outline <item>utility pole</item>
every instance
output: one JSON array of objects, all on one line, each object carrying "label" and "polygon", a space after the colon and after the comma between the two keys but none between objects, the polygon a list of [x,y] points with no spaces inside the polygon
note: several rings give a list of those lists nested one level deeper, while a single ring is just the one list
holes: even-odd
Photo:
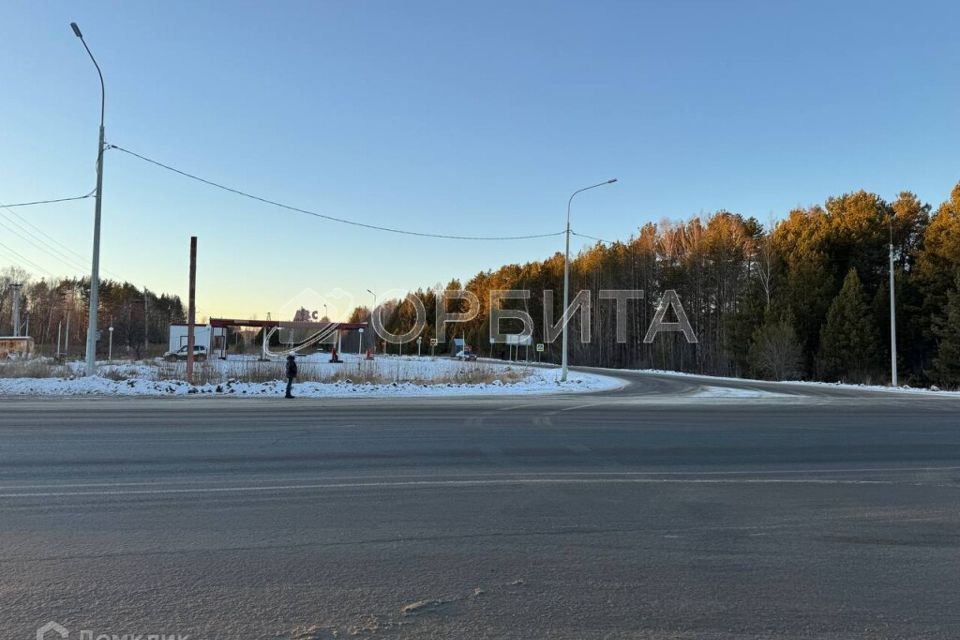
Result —
[{"label": "utility pole", "polygon": [[897,355],[896,328],[895,278],[894,261],[894,250],[892,228],[892,216],[891,214],[889,230],[889,278],[890,300],[890,335],[891,357],[891,386],[898,387]]},{"label": "utility pole", "polygon": [[[373,306],[371,309],[369,320],[370,325],[373,326],[373,315],[376,311],[377,303],[377,296],[375,292],[367,288],[367,292],[373,296]],[[374,335],[373,344],[373,352],[376,353],[377,347],[376,335]],[[386,350],[384,354],[388,354]]]},{"label": "utility pole", "polygon": [[562,354],[561,381],[566,381],[568,374],[568,319],[566,315],[569,303],[569,258],[570,236],[571,231],[570,222],[571,205],[573,200],[576,195],[584,191],[611,184],[617,182],[617,177],[607,181],[586,187],[573,192],[568,201],[566,232],[565,230],[566,240],[565,247],[563,304],[561,322],[562,320]]},{"label": "utility pole", "polygon": [[105,144],[104,118],[105,112],[105,87],[101,70],[95,58],[87,45],[77,24],[71,23],[71,27],[76,36],[80,39],[97,70],[101,86],[101,107],[97,164],[97,170],[93,251],[90,289],[89,310],[89,318],[86,349],[86,375],[94,375],[96,370],[97,317],[99,301],[99,271],[103,165],[103,159]]},{"label": "utility pole", "polygon": [[16,283],[10,285],[12,292],[12,322],[13,336],[17,338],[20,334],[20,299],[22,284]]},{"label": "utility pole", "polygon": [[148,357],[148,292],[146,288],[144,290],[144,358]]},{"label": "utility pole", "polygon": [[193,380],[195,337],[195,323],[196,309],[195,300],[196,278],[196,268],[197,236],[192,236],[190,242],[189,292],[188,325],[188,349],[186,365],[186,373],[187,381],[192,384]]}]

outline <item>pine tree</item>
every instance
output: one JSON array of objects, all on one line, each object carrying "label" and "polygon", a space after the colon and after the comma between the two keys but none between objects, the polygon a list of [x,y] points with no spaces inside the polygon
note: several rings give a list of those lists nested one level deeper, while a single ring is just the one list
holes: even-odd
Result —
[{"label": "pine tree", "polygon": [[879,350],[877,332],[872,313],[856,270],[851,268],[846,277],[843,286],[831,305],[827,315],[827,320],[821,331],[819,360],[821,376],[827,379],[842,379],[857,382],[865,382],[875,367]]},{"label": "pine tree", "polygon": [[760,279],[755,279],[748,287],[742,296],[736,313],[729,316],[726,321],[728,341],[726,352],[733,365],[735,375],[744,376],[748,374],[749,370],[754,369],[752,351],[755,334],[764,324],[764,318],[766,313],[765,294]]},{"label": "pine tree", "polygon": [[758,327],[753,334],[749,352],[750,361],[753,372],[760,377],[777,380],[783,380],[797,377],[800,372],[802,356],[802,348],[791,322],[788,318],[775,318],[771,313],[762,326]]},{"label": "pine tree", "polygon": [[935,376],[940,384],[950,387],[960,386],[960,270],[955,278],[954,288],[947,295],[947,303],[943,314],[933,320],[933,331],[938,340],[938,346],[937,355],[934,361]]}]

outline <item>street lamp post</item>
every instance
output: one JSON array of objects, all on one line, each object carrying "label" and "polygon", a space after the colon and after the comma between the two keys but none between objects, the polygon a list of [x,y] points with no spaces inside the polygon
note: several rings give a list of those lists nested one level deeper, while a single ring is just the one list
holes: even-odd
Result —
[{"label": "street lamp post", "polygon": [[[376,311],[377,297],[375,292],[369,289],[365,290],[373,296],[373,306],[370,313],[370,323],[373,327],[373,315]],[[373,348],[374,354],[376,351],[376,337],[374,334],[373,338]]]},{"label": "street lamp post", "polygon": [[86,375],[94,375],[96,371],[97,315],[99,300],[99,267],[103,166],[103,158],[105,142],[104,122],[105,108],[105,88],[102,73],[96,60],[86,43],[80,30],[76,23],[70,23],[72,30],[81,41],[97,70],[101,86],[101,107],[97,164],[97,170],[93,251],[90,289],[89,312],[86,352]]},{"label": "street lamp post", "polygon": [[892,215],[889,222],[889,277],[890,299],[890,335],[891,357],[891,386],[898,387],[897,354],[896,327],[895,279],[894,262],[894,252],[892,222]]},{"label": "street lamp post", "polygon": [[[586,187],[573,192],[568,201],[566,230],[565,234],[566,238],[564,272],[564,286],[562,314],[566,314],[569,302],[569,267],[570,229],[570,218],[572,201],[575,196],[582,192],[617,182],[617,177],[607,181]],[[566,381],[568,376],[568,318],[562,317],[562,358],[561,381]]]}]

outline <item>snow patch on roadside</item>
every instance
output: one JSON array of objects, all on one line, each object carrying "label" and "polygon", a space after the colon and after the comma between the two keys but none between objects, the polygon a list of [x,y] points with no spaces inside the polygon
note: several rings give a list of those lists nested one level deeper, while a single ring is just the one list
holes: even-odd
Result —
[{"label": "snow patch on roadside", "polygon": [[734,398],[739,399],[754,398],[779,398],[791,397],[787,394],[782,394],[770,391],[713,386],[705,386],[690,395],[690,397],[701,398]]},{"label": "snow patch on roadside", "polygon": [[[294,395],[301,397],[391,397],[489,395],[516,395],[591,392],[619,388],[624,382],[613,377],[587,373],[571,372],[567,382],[559,382],[559,372],[534,370],[521,382],[507,383],[496,380],[491,383],[475,384],[460,383],[428,384],[401,382],[386,384],[359,384],[343,381],[332,383],[304,382],[295,384]],[[99,376],[70,378],[0,378],[0,396],[219,396],[250,397],[283,396],[286,383],[282,381],[252,383],[231,380],[221,384],[191,385],[179,380],[156,380],[138,377],[118,381]]]},{"label": "snow patch on roadside", "polygon": [[[716,376],[668,370],[648,369],[623,369],[619,370],[640,373],[646,373],[683,378],[695,378],[715,380],[719,382],[752,383],[775,386],[781,385],[788,386],[799,385],[824,388],[873,391],[893,393],[906,393],[944,397],[960,397],[960,391],[945,391],[938,388],[917,388],[906,386],[892,387],[888,386],[815,381],[771,381],[725,376]],[[768,395],[787,395],[774,392],[764,392],[756,391]],[[613,372],[618,369],[604,369]],[[734,388],[728,391],[739,391]],[[756,397],[754,396],[741,396],[745,397]]]}]

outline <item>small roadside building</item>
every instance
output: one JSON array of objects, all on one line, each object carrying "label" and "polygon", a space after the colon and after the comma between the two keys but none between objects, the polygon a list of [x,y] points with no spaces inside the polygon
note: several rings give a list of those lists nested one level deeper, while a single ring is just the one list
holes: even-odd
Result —
[{"label": "small roadside building", "polygon": [[0,360],[8,359],[30,358],[34,352],[34,338],[27,336],[0,336]]},{"label": "small roadside building", "polygon": [[[226,346],[226,327],[214,327],[210,325],[202,325],[196,324],[194,328],[195,345],[204,347],[206,352],[211,357],[224,357]],[[188,324],[171,324],[169,328],[169,352],[175,352],[188,344]]]}]

